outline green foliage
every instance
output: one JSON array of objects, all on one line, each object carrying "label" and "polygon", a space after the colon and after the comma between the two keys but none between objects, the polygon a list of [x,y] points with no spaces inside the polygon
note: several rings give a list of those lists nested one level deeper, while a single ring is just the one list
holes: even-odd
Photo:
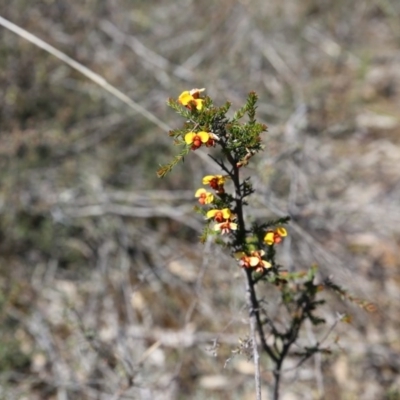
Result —
[{"label": "green foliage", "polygon": [[[229,119],[226,115],[232,105],[228,102],[224,105],[220,107],[214,107],[212,100],[208,97],[205,97],[202,110],[190,109],[183,106],[177,101],[173,99],[168,99],[167,104],[181,116],[187,120],[183,128],[173,130],[168,134],[176,139],[174,144],[183,146],[182,152],[171,163],[161,167],[158,172],[158,177],[163,177],[174,168],[181,159],[183,155],[187,154],[191,147],[184,142],[185,134],[189,132],[197,132],[201,131],[210,132],[215,135],[220,146],[223,154],[233,159],[235,163],[247,164],[250,158],[258,152],[263,149],[260,138],[260,134],[268,129],[265,124],[258,123],[254,120],[255,115],[257,98],[256,94],[253,92],[249,94],[246,105],[234,114],[233,118]],[[242,124],[239,120],[243,118],[247,114],[249,118],[248,122]],[[219,162],[224,163],[221,159]]]}]

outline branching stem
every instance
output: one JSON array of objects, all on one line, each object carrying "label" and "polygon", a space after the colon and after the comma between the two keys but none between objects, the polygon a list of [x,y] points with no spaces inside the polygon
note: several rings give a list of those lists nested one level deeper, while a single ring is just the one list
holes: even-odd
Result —
[{"label": "branching stem", "polygon": [[[243,179],[240,175],[241,168],[247,165],[252,157],[264,148],[261,142],[260,133],[267,130],[267,126],[256,122],[255,115],[257,96],[255,92],[249,93],[246,105],[235,114],[234,118],[229,120],[226,116],[229,106],[214,107],[210,97],[200,98],[200,88],[181,93],[177,101],[169,98],[169,105],[186,119],[185,129],[172,131],[169,134],[185,146],[182,152],[169,164],[161,168],[158,176],[163,176],[181,159],[191,150],[195,150],[204,145],[208,147],[221,147],[222,157],[209,156],[221,169],[225,175],[205,176],[202,184],[207,184],[215,190],[216,196],[202,188],[195,192],[201,205],[211,205],[209,212],[199,211],[209,219],[214,217],[213,231],[231,235],[225,240],[218,239],[217,243],[229,247],[234,255],[238,254],[246,284],[246,300],[249,316],[252,353],[255,370],[255,381],[256,399],[261,400],[261,385],[260,352],[264,352],[273,364],[273,384],[271,388],[271,399],[279,400],[284,360],[289,356],[292,345],[299,339],[303,323],[308,320],[314,325],[323,324],[324,320],[313,313],[325,301],[316,299],[316,294],[326,286],[340,294],[361,304],[365,303],[349,295],[342,289],[329,281],[317,285],[315,281],[316,267],[311,267],[307,273],[286,271],[276,261],[275,245],[280,243],[287,234],[284,224],[288,223],[290,217],[279,218],[263,224],[253,223],[246,228],[243,208],[248,205],[246,200],[254,191],[250,178]],[[263,301],[257,297],[256,287],[261,281],[272,286],[280,292],[281,302],[278,306],[286,313],[273,321],[263,306]],[[294,354],[301,357],[300,364],[316,353],[324,351],[318,342],[311,347],[303,346],[301,351]],[[224,187],[227,177],[232,181],[235,193],[226,193]],[[249,122],[241,123],[237,121],[247,113]],[[202,240],[207,236],[209,228],[207,224]],[[205,129],[196,135],[197,129]]]}]

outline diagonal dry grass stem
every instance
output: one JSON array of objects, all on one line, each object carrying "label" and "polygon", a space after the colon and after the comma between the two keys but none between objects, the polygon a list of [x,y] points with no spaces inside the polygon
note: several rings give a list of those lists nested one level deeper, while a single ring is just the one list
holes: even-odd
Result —
[{"label": "diagonal dry grass stem", "polygon": [[101,87],[124,103],[133,110],[141,115],[162,129],[167,132],[170,130],[169,126],[162,121],[153,114],[134,101],[118,89],[109,83],[102,77],[88,68],[36,36],[6,19],[0,16],[0,25],[9,30],[40,48],[46,51],[59,59]]}]

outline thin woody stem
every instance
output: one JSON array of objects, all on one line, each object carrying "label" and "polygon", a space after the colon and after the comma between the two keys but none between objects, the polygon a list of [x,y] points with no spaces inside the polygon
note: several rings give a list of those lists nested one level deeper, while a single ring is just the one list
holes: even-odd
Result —
[{"label": "thin woody stem", "polygon": [[[253,347],[253,360],[255,368],[255,379],[256,399],[261,400],[261,380],[259,355],[256,334],[257,330],[261,341],[262,346],[274,360],[275,356],[271,351],[266,342],[259,311],[260,310],[251,271],[247,269],[244,269],[244,274],[246,278],[246,300],[249,311],[250,329]],[[244,243],[246,238],[246,231],[243,213],[243,197],[240,184],[239,170],[235,160],[229,152],[226,153],[229,162],[232,166],[233,170],[230,175],[235,187],[235,192],[236,210],[238,225],[238,242]]]},{"label": "thin woody stem", "polygon": [[[246,295],[247,305],[249,309],[250,328],[252,341],[253,359],[255,370],[255,379],[256,399],[261,400],[261,380],[259,355],[256,335],[257,327],[260,334],[260,328],[262,334],[260,337],[264,336],[262,329],[262,325],[260,323],[258,303],[252,278],[251,273],[248,269],[244,269],[244,273],[246,277]],[[239,175],[239,170],[230,154],[228,158],[233,167],[233,173],[232,178],[235,188],[236,206],[236,210],[238,221],[239,233],[242,244],[245,240],[245,226],[243,214],[242,194],[241,193]]]},{"label": "thin woody stem", "polygon": [[[255,289],[255,282],[249,269],[245,269],[248,304],[250,315],[250,322],[254,319],[256,328],[258,332],[263,349],[271,358],[275,363],[278,359],[276,356],[268,345],[265,338],[265,334],[263,329],[263,325],[261,321],[260,308]],[[233,168],[233,172],[231,177],[235,187],[236,209],[240,238],[239,238],[242,242],[245,242],[245,225],[243,213],[243,197],[241,192],[239,170],[234,159],[230,153],[227,153],[227,158]]]},{"label": "thin woody stem", "polygon": [[[244,273],[246,277],[246,300],[249,311],[250,327],[252,341],[253,359],[255,370],[255,379],[256,399],[261,400],[261,384],[260,365],[256,334],[257,326],[259,330],[260,328],[257,322],[258,304],[250,271],[246,269]],[[236,212],[238,224],[238,241],[244,243],[246,234],[243,211],[242,195],[240,185],[239,170],[233,157],[227,150],[226,155],[229,162],[232,166],[233,170],[230,174],[235,187]]]}]

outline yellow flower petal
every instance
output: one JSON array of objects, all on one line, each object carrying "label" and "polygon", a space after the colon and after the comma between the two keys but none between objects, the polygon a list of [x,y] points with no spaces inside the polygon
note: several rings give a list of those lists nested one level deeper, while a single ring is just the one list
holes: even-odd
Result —
[{"label": "yellow flower petal", "polygon": [[219,184],[223,184],[225,181],[226,179],[227,178],[221,175],[209,175],[204,177],[203,178],[202,183],[205,184],[209,184],[212,180],[216,179],[218,183]]},{"label": "yellow flower petal", "polygon": [[219,211],[220,213],[220,210],[214,209],[213,210],[209,210],[206,215],[207,219],[213,218]]},{"label": "yellow flower petal", "polygon": [[250,257],[249,259],[250,263],[249,261],[250,266],[254,267],[258,265],[260,261],[261,260],[257,257]]},{"label": "yellow flower petal", "polygon": [[278,236],[285,237],[287,236],[287,232],[285,228],[281,227],[278,227],[276,230],[276,232],[280,235]]},{"label": "yellow flower petal", "polygon": [[207,192],[205,200],[205,204],[209,204],[213,202],[214,201],[214,197],[212,193]]},{"label": "yellow flower petal", "polygon": [[274,242],[274,233],[272,232],[267,232],[267,233],[264,238],[264,242],[268,245],[272,245]]},{"label": "yellow flower petal", "polygon": [[264,268],[265,268],[267,269],[272,267],[271,263],[268,262],[264,260],[262,260],[262,261]]},{"label": "yellow flower petal", "polygon": [[209,137],[210,137],[208,133],[204,131],[200,131],[202,132],[198,132],[197,134],[200,138],[202,142],[202,143],[206,143],[209,139]]},{"label": "yellow flower petal", "polygon": [[201,196],[202,194],[206,194],[208,192],[203,188],[198,189],[195,193],[195,197],[197,198]]},{"label": "yellow flower petal", "polygon": [[194,100],[196,103],[196,109],[199,111],[201,111],[203,107],[203,104],[204,100],[202,99],[196,99]]},{"label": "yellow flower petal", "polygon": [[203,177],[202,182],[204,184],[209,184],[212,179],[215,177],[211,175]]},{"label": "yellow flower petal", "polygon": [[214,226],[214,231],[220,231],[221,229],[221,225],[222,227],[223,223],[219,223],[215,225]]},{"label": "yellow flower petal", "polygon": [[204,205],[205,204],[210,204],[214,201],[214,197],[212,193],[208,192],[203,188],[199,188],[195,193],[195,197],[199,198],[199,200],[200,204]]},{"label": "yellow flower petal", "polygon": [[222,215],[225,220],[226,218],[226,220],[231,218],[232,214],[231,210],[227,208],[226,208],[222,210]]},{"label": "yellow flower petal", "polygon": [[186,144],[190,145],[191,144],[193,143],[194,137],[197,135],[193,132],[190,132],[185,135],[185,140]]},{"label": "yellow flower petal", "polygon": [[230,223],[230,225],[229,225],[231,230],[237,230],[237,224],[235,223]]},{"label": "yellow flower petal", "polygon": [[190,102],[194,100],[193,96],[192,95],[189,91],[185,91],[181,93],[178,99],[178,100],[181,104],[185,106]]}]

